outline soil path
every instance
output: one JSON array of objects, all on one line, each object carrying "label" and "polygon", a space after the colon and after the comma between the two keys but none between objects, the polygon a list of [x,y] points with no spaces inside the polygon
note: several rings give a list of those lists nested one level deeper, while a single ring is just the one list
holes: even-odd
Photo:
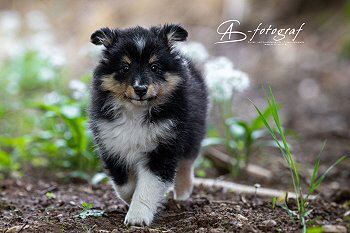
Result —
[{"label": "soil path", "polygon": [[[190,201],[178,202],[170,198],[163,211],[160,212],[152,226],[144,228],[132,227],[128,228],[123,225],[123,220],[127,211],[127,207],[117,199],[109,185],[90,186],[86,184],[61,184],[54,182],[46,182],[39,180],[20,180],[6,179],[0,186],[0,233],[12,228],[13,232],[127,232],[263,232],[301,232],[298,224],[293,222],[284,210],[277,207],[273,209],[270,200],[263,199],[253,196],[241,195],[231,192],[225,192],[217,188],[196,187]],[[322,225],[328,224],[347,225],[343,220],[343,216],[346,211],[341,205],[331,202],[326,202],[322,200],[312,202],[311,224]],[[94,209],[105,211],[102,217],[88,217],[84,219],[75,216],[82,212],[81,202],[91,203]]]}]

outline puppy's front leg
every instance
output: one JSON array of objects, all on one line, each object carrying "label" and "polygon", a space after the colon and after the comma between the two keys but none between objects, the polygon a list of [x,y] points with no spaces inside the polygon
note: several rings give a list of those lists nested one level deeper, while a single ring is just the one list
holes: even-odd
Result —
[{"label": "puppy's front leg", "polygon": [[112,180],[111,181],[113,187],[118,197],[128,205],[130,205],[131,200],[136,186],[135,176],[134,172],[129,169],[124,165],[120,163],[115,159],[119,157],[117,156],[107,156],[103,157],[104,162],[104,166],[107,170]]},{"label": "puppy's front leg", "polygon": [[148,168],[142,166],[138,166],[137,175],[137,179],[136,188],[127,214],[124,223],[126,225],[146,226],[150,225],[153,219],[158,207],[162,204],[165,194],[172,182],[161,181],[163,180]]}]

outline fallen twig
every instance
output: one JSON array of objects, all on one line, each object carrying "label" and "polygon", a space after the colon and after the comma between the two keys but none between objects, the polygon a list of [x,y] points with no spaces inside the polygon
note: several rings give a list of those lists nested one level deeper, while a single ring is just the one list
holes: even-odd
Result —
[{"label": "fallen twig", "polygon": [[[279,197],[284,195],[286,191],[279,190],[266,188],[261,188],[261,187],[257,189],[253,186],[251,186],[239,184],[232,182],[220,180],[204,178],[195,178],[194,183],[196,186],[201,185],[209,187],[219,187],[225,189],[223,190],[227,190],[239,193],[255,194],[260,196],[275,197]],[[296,194],[293,192],[288,192],[288,196],[292,198],[296,198]],[[311,195],[310,194],[309,199],[315,199],[316,197],[315,195]]]},{"label": "fallen twig", "polygon": [[[211,147],[210,149],[209,147],[206,153],[204,153],[204,156],[211,160],[214,164],[215,167],[221,170],[229,172],[230,168],[230,156],[223,152],[215,148]],[[272,177],[272,172],[260,166],[249,163],[246,168],[246,172],[252,175],[266,179],[271,179]]]}]

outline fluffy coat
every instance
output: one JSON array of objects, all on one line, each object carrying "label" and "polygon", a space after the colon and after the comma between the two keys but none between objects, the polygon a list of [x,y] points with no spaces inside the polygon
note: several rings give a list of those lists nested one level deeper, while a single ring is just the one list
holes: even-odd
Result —
[{"label": "fluffy coat", "polygon": [[91,90],[92,94],[89,112],[91,129],[105,168],[111,178],[113,186],[119,198],[129,205],[129,210],[125,219],[125,225],[150,225],[158,208],[162,202],[166,191],[175,181],[175,198],[180,199],[187,199],[192,192],[193,162],[199,153],[201,142],[205,134],[205,124],[207,113],[207,90],[202,76],[189,59],[182,56],[174,47],[175,43],[186,40],[188,32],[179,25],[166,25],[147,29],[140,27],[131,28],[122,30],[105,28],[98,30],[91,35],[91,42],[105,47],[100,61],[94,72]]}]

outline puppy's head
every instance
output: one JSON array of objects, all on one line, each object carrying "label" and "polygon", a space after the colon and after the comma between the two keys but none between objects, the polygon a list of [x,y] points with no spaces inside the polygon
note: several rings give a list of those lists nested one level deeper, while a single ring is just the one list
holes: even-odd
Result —
[{"label": "puppy's head", "polygon": [[122,103],[131,103],[137,106],[145,106],[159,104],[167,100],[181,83],[182,79],[180,74],[182,71],[181,59],[172,49],[174,44],[178,41],[185,41],[188,35],[187,31],[178,25],[165,25],[161,27],[154,27],[147,29],[141,27],[131,28],[123,30],[117,29],[102,28],[98,30],[91,35],[91,43],[98,45],[103,45],[105,48],[102,59],[96,73],[97,76],[100,80],[100,89],[110,92],[114,96]]}]

